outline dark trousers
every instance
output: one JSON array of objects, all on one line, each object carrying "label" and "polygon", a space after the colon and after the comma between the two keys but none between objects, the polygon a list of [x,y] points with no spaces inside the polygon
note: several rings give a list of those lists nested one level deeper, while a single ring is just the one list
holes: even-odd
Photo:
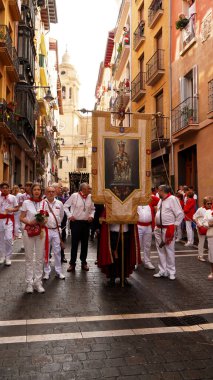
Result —
[{"label": "dark trousers", "polygon": [[70,222],[72,240],[71,245],[71,258],[70,263],[71,265],[75,265],[77,257],[77,254],[79,242],[81,242],[81,248],[80,259],[83,265],[84,264],[86,263],[88,249],[89,229],[89,222],[80,220],[81,221],[78,220]]},{"label": "dark trousers", "polygon": [[[61,230],[62,228],[61,237],[63,242],[65,243],[66,241],[66,229],[67,217],[65,213],[64,212],[64,216],[63,219],[61,223]],[[61,259],[62,261],[65,257],[64,249],[62,247],[61,249]]]},{"label": "dark trousers", "polygon": [[[109,266],[109,277],[113,279],[117,277],[121,278],[122,268],[122,248],[121,235],[119,238],[119,233],[117,232],[111,231],[110,233],[110,237],[111,249],[113,256],[114,256],[114,252],[117,248],[117,252],[118,256],[117,258],[114,257],[114,263],[110,265]],[[124,276],[127,277],[127,263],[129,251],[129,232],[125,232],[123,233],[124,245]]]}]

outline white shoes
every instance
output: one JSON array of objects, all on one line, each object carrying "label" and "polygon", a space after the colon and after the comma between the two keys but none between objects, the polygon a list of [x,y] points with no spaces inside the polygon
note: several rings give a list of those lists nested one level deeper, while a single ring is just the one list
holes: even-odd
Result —
[{"label": "white shoes", "polygon": [[0,258],[0,264],[4,264],[5,260],[4,258]]},{"label": "white shoes", "polygon": [[175,241],[176,242],[180,242],[180,239],[177,238]]},{"label": "white shoes", "polygon": [[45,290],[41,284],[37,284],[39,285],[34,285],[34,290],[35,290],[39,293],[44,293],[45,291]]},{"label": "white shoes", "polygon": [[168,277],[168,275],[166,274],[164,274],[160,272],[159,272],[155,274],[154,273],[153,277],[158,278],[164,277]]},{"label": "white shoes", "polygon": [[43,277],[43,280],[49,280],[49,274],[47,273],[45,273]]},{"label": "white shoes", "polygon": [[173,274],[171,274],[168,276],[170,280],[175,280],[175,275]]},{"label": "white shoes", "polygon": [[203,256],[199,256],[197,257],[199,261],[204,262],[206,261],[204,257]]},{"label": "white shoes", "polygon": [[183,245],[186,247],[190,247],[194,245],[189,242],[188,242]]},{"label": "white shoes", "polygon": [[28,284],[26,289],[26,293],[31,294],[32,294],[34,290],[32,285],[30,284]]},{"label": "white shoes", "polygon": [[148,269],[153,270],[156,268],[154,266],[151,262],[147,262],[149,263],[144,264],[144,268]]},{"label": "white shoes", "polygon": [[7,266],[11,266],[11,260],[10,259],[6,259],[5,262],[6,267]]},{"label": "white shoes", "polygon": [[61,273],[56,273],[55,277],[62,280],[65,280],[65,276]]}]

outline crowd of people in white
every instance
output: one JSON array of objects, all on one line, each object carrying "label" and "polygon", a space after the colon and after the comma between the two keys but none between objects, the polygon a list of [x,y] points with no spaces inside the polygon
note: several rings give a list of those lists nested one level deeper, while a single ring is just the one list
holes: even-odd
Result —
[{"label": "crowd of people in white", "polygon": [[[67,271],[74,272],[79,240],[81,243],[81,269],[88,272],[89,268],[86,261],[87,255],[89,232],[89,227],[94,219],[95,209],[91,195],[90,187],[87,183],[81,184],[80,191],[70,196],[63,205],[62,201],[56,198],[58,188],[62,188],[58,183],[48,186],[43,195],[41,185],[37,183],[26,183],[25,192],[21,192],[18,186],[14,186],[11,192],[8,182],[2,182],[0,186],[0,263],[10,267],[13,248],[13,239],[23,237],[25,253],[25,277],[27,285],[26,292],[31,294],[35,290],[40,293],[45,293],[42,280],[49,280],[51,269],[49,258],[51,251],[54,256],[54,262],[55,276],[61,280],[65,279],[62,269],[61,260],[61,248],[63,244],[61,236],[61,223],[66,213],[71,226],[72,238],[72,247],[70,264]],[[182,240],[184,228],[186,229],[187,239],[185,246],[194,246],[194,228],[197,228],[198,244],[198,259],[204,262],[204,245],[206,237],[208,242],[208,259],[211,269],[208,279],[213,281],[213,217],[212,196],[206,196],[201,207],[197,208],[197,197],[193,190],[185,186],[180,186],[176,194],[172,196],[170,186],[162,185],[157,189],[153,189],[149,205],[138,206],[138,233],[140,244],[140,249],[143,256],[143,266],[153,271],[155,267],[151,261],[151,247],[153,232],[159,257],[158,272],[154,274],[154,278],[167,277],[171,280],[175,280],[176,276],[175,257],[175,242]]]}]

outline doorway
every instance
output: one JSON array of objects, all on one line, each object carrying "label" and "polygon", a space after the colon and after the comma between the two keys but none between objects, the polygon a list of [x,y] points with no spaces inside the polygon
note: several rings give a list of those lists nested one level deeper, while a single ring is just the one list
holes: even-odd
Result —
[{"label": "doorway", "polygon": [[178,153],[178,185],[184,185],[193,186],[193,188],[197,190],[197,147],[198,146],[194,145],[190,147],[179,152]]}]

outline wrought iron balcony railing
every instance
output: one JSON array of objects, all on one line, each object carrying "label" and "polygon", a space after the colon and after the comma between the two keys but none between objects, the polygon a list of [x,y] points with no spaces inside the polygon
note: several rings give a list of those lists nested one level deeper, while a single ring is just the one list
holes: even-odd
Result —
[{"label": "wrought iron balcony railing", "polygon": [[146,73],[144,72],[139,72],[139,73],[134,79],[131,84],[131,95],[133,101],[141,92],[145,91],[146,75]]},{"label": "wrought iron balcony railing", "polygon": [[9,27],[8,29],[7,25],[0,25],[0,47],[6,47],[7,50],[10,56],[11,58],[12,56],[12,40],[9,31]]},{"label": "wrought iron balcony railing", "polygon": [[150,59],[146,64],[146,80],[147,82],[157,75],[159,71],[161,71],[165,69],[164,60],[164,50],[160,49],[158,49],[153,55]]},{"label": "wrought iron balcony railing", "polygon": [[138,25],[138,26],[133,35],[133,46],[134,50],[136,50],[140,43],[143,39],[145,37],[144,35],[145,23],[142,19],[139,24]]},{"label": "wrought iron balcony railing", "polygon": [[150,26],[153,22],[156,16],[159,11],[163,10],[163,1],[161,0],[153,0],[148,10],[148,26]]},{"label": "wrought iron balcony railing", "polygon": [[212,80],[208,82],[208,112],[213,112],[213,78]]},{"label": "wrought iron balcony railing", "polygon": [[167,117],[163,117],[159,116],[161,117],[156,117],[153,121],[152,127],[151,142],[152,148],[152,152],[156,151],[166,146],[170,140],[168,123],[168,119]]},{"label": "wrought iron balcony railing", "polygon": [[193,124],[197,124],[198,122],[198,98],[196,97],[188,97],[187,99],[182,102],[176,107],[172,110],[172,133],[175,133],[187,127],[188,125]]}]

